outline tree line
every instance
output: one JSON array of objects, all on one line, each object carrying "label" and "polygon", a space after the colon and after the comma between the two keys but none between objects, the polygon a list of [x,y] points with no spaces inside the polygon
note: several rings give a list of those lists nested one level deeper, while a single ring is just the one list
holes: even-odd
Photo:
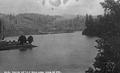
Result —
[{"label": "tree line", "polygon": [[119,26],[120,22],[120,0],[103,0],[105,1],[100,3],[104,9],[104,15],[99,15],[95,17],[96,16],[88,15],[87,13],[86,18],[86,19],[85,23],[87,28],[84,30],[83,34],[91,36],[99,36],[105,34],[103,35],[108,34],[113,35],[114,33],[114,36],[116,32],[118,34],[120,31],[120,24]]}]

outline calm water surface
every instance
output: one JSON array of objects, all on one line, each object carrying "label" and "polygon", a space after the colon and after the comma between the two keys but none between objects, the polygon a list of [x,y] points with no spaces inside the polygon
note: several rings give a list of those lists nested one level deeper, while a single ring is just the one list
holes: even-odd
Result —
[{"label": "calm water surface", "polygon": [[[81,32],[74,32],[76,33],[71,33],[57,34],[39,35],[32,35],[34,36],[34,40],[33,44],[38,46],[38,47],[31,49],[33,50],[29,49],[26,51],[13,50],[5,51],[0,51],[0,73],[3,71],[38,71],[49,71],[58,70],[62,72],[63,73],[84,73],[85,70],[90,66],[91,66],[94,61],[94,57],[96,56],[97,52],[97,50],[93,47],[96,45],[95,40],[97,38],[91,38],[84,36],[82,36]],[[8,37],[10,38],[6,38],[6,40],[13,39],[11,40],[15,40],[18,38],[16,37]]]}]

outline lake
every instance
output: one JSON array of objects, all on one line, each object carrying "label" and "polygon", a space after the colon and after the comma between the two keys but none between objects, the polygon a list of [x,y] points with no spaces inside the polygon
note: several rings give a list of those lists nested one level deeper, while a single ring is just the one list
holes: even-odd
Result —
[{"label": "lake", "polygon": [[[1,73],[4,71],[55,71],[60,71],[63,73],[84,73],[87,68],[92,65],[94,61],[94,57],[96,56],[97,52],[96,48],[94,46],[96,45],[95,40],[98,38],[93,38],[87,37],[82,35],[82,32],[76,32],[74,33],[67,33],[57,34],[39,35],[33,35],[34,39],[34,40],[33,44],[37,46],[39,46],[38,47],[31,49],[29,49],[25,51],[14,50],[4,51],[0,51],[0,69]],[[15,40],[18,38],[16,37],[9,37],[5,39],[8,40]]]}]

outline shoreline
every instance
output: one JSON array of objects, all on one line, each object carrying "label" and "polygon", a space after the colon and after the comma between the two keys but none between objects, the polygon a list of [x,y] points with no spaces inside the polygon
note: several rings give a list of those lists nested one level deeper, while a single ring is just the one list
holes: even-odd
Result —
[{"label": "shoreline", "polygon": [[[83,32],[83,30],[77,30],[77,31],[65,32],[41,32],[37,34],[24,34],[27,35],[44,35],[53,34],[57,34],[70,33],[79,32]],[[9,36],[5,36],[8,37],[18,37],[20,35],[11,35]]]}]

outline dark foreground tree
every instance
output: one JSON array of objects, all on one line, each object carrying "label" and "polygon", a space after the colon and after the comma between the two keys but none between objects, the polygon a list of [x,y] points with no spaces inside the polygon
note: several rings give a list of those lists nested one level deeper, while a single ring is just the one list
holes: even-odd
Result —
[{"label": "dark foreground tree", "polygon": [[120,38],[116,37],[118,36],[112,36],[114,37],[109,38],[111,37],[107,37],[97,40],[96,42],[99,44],[95,47],[98,49],[98,53],[95,59],[95,63],[93,64],[95,68],[95,73],[120,73],[120,42],[119,44]]},{"label": "dark foreground tree", "polygon": [[[111,38],[107,37],[100,39],[99,39],[95,41],[99,44],[95,47],[97,48],[98,52],[97,56],[95,57],[95,61],[93,65],[94,67],[94,71],[92,71],[92,73],[120,73],[120,38],[117,36],[112,36]],[[89,69],[85,72],[87,73],[91,73],[91,70],[93,69],[89,70]]]},{"label": "dark foreground tree", "polygon": [[120,0],[105,0],[105,1],[101,3],[101,4],[105,10],[105,14],[103,18],[102,17],[103,22],[99,22],[100,24],[102,23],[104,25],[105,29],[104,33],[106,34],[102,35],[104,34],[100,35],[103,36],[99,38],[101,39],[96,40],[96,41],[98,45],[96,47],[98,51],[98,53],[96,57],[95,56],[95,61],[93,65],[94,66],[93,70],[95,71],[91,71],[92,69],[91,70],[89,69],[85,72],[88,73],[120,73],[120,19],[119,21],[120,17]]}]

